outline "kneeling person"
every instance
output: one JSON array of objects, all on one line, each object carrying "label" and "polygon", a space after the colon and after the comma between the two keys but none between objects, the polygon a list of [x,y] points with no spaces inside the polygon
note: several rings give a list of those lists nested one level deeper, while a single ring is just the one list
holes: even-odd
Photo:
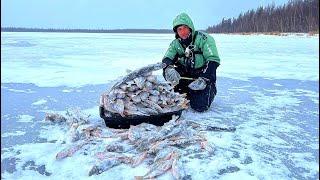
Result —
[{"label": "kneeling person", "polygon": [[216,70],[220,63],[220,58],[219,58],[215,42],[212,36],[202,32],[195,31],[193,23],[190,17],[186,13],[182,13],[175,18],[173,22],[173,30],[175,33],[175,38],[171,43],[162,61],[166,65],[163,72],[165,79],[175,85],[175,91],[181,93],[187,93],[187,97],[190,101],[191,108],[197,111],[202,112],[208,110],[217,92],[216,85]]}]

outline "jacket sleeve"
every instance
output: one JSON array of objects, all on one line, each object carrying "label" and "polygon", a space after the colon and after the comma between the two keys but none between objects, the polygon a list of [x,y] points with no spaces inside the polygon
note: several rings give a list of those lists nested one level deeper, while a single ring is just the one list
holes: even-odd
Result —
[{"label": "jacket sleeve", "polygon": [[209,35],[207,35],[207,37],[205,41],[204,40],[203,49],[203,55],[207,62],[208,61],[214,61],[218,63],[219,64],[220,64],[220,60],[217,49],[216,44],[214,38]]},{"label": "jacket sleeve", "polygon": [[175,45],[174,41],[172,41],[169,46],[169,47],[166,52],[162,61],[163,62],[167,64],[168,65],[170,59],[172,62],[171,62],[173,65],[173,61],[176,55],[177,53],[176,49],[174,43]]}]

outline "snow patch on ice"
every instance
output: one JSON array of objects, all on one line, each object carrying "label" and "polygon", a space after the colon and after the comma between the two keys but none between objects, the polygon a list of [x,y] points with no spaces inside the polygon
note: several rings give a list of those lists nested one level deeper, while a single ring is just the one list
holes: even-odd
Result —
[{"label": "snow patch on ice", "polygon": [[43,99],[39,99],[38,101],[32,103],[32,105],[39,106],[37,105],[42,105],[48,102],[46,101],[48,100]]},{"label": "snow patch on ice", "polygon": [[62,92],[66,93],[70,93],[75,91],[76,92],[83,92],[81,90],[77,89],[76,90],[72,89],[63,89]]},{"label": "snow patch on ice", "polygon": [[21,90],[9,88],[8,90],[12,92],[21,93],[35,93],[35,91],[30,90],[32,89]]},{"label": "snow patch on ice", "polygon": [[312,91],[303,89],[296,89],[296,92],[301,93],[305,96],[310,98],[315,104],[319,104],[319,92]]},{"label": "snow patch on ice", "polygon": [[[291,177],[294,173],[290,168],[292,160],[287,158],[287,153],[290,153],[293,159],[301,160],[301,164],[310,164],[303,167],[305,172],[303,173],[305,178],[315,177],[319,171],[316,167],[318,167],[318,163],[315,158],[311,153],[307,154],[298,152],[301,150],[295,150],[297,143],[318,150],[317,143],[318,139],[310,139],[300,138],[300,135],[309,136],[307,131],[288,119],[288,115],[301,113],[296,109],[302,102],[298,97],[295,90],[284,90],[265,89],[261,91],[248,92],[255,101],[242,104],[232,104],[233,111],[229,112],[223,112],[222,116],[219,111],[197,114],[192,111],[188,111],[183,114],[185,118],[190,119],[197,117],[197,121],[212,125],[219,126],[219,123],[229,122],[231,119],[234,124],[239,124],[236,131],[232,134],[226,133],[206,133],[209,140],[215,144],[218,150],[215,154],[214,159],[221,157],[221,162],[226,162],[225,167],[220,164],[212,164],[216,169],[220,169],[219,173],[238,170],[232,173],[227,173],[220,178],[238,178],[238,174],[254,178],[263,179],[267,177],[274,179],[281,179]],[[203,165],[194,165],[191,167],[200,172],[206,172],[206,170],[202,169]],[[306,91],[310,94],[316,95],[314,91]],[[207,173],[203,178],[211,176]],[[211,165],[206,165],[206,167],[211,167]],[[214,170],[209,168],[214,174]],[[296,168],[300,167],[293,165]]]},{"label": "snow patch on ice", "polygon": [[309,153],[305,153],[301,152],[303,153],[293,153],[289,154],[289,157],[288,157],[293,164],[294,162],[294,165],[300,168],[305,170],[305,171],[301,173],[305,176],[303,177],[306,178],[314,176],[318,171],[319,174],[319,163],[315,162],[318,160],[314,158],[313,154]]},{"label": "snow patch on ice", "polygon": [[284,86],[278,83],[273,83],[274,86],[278,86],[279,87]]},{"label": "snow patch on ice", "polygon": [[29,123],[29,122],[33,122],[34,116],[26,115],[19,115],[18,118],[19,116],[18,122]]},{"label": "snow patch on ice", "polygon": [[63,89],[62,92],[67,93],[69,93],[73,91],[73,89]]},{"label": "snow patch on ice", "polygon": [[26,134],[26,132],[20,131],[16,131],[14,132],[9,132],[1,134],[1,137],[5,137],[16,136],[21,136],[25,134]]}]

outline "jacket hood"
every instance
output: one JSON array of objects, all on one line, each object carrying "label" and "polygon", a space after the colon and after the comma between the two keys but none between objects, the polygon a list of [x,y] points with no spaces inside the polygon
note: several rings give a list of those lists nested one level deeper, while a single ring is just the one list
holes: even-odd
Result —
[{"label": "jacket hood", "polygon": [[176,31],[176,27],[180,25],[187,25],[192,31],[192,38],[193,36],[195,31],[193,23],[190,17],[185,13],[182,13],[177,16],[176,17],[173,21],[173,29],[175,33]]}]

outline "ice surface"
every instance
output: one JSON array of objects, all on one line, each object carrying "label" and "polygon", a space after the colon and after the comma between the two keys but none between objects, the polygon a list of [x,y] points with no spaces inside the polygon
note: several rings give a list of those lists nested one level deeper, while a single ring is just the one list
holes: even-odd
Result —
[{"label": "ice surface", "polygon": [[[2,83],[14,82],[17,83],[33,83],[39,86],[48,86],[50,87],[62,85],[71,86],[79,86],[89,84],[103,84],[115,79],[124,74],[126,69],[133,69],[161,61],[166,50],[173,37],[173,34],[96,34],[76,33],[72,34],[64,33],[18,33],[4,32],[1,37],[2,41],[2,56],[1,77]],[[259,77],[281,79],[318,80],[319,69],[318,65],[319,37],[292,36],[251,35],[253,36],[214,34],[221,60],[221,65],[218,69],[218,74],[221,76],[245,80],[251,77]],[[20,41],[27,42],[35,46],[20,47],[12,46],[7,44]]]},{"label": "ice surface", "polygon": [[[233,126],[238,129],[234,132],[204,132],[210,142],[214,143],[217,149],[214,155],[204,159],[202,154],[193,154],[183,158],[186,170],[195,179],[318,179],[319,173],[319,67],[319,36],[301,36],[237,35],[213,34],[217,44],[222,63],[217,72],[217,83],[218,93],[210,109],[204,113],[198,113],[192,110],[183,111],[182,118],[220,127]],[[96,34],[74,33],[12,33],[2,32],[1,39],[1,140],[1,175],[7,179],[89,179],[87,173],[96,160],[89,155],[78,153],[61,161],[56,161],[55,154],[67,145],[63,143],[66,135],[66,129],[59,125],[49,125],[44,122],[45,112],[65,113],[68,107],[79,107],[89,115],[91,123],[104,125],[98,113],[99,96],[120,76],[125,74],[127,69],[133,69],[160,61],[173,37],[173,34]],[[148,169],[147,163],[134,168],[124,165],[115,167],[106,172],[91,179],[131,179],[135,176],[143,175]],[[158,179],[173,179],[170,173]],[[159,79],[162,72],[158,70]]]}]

